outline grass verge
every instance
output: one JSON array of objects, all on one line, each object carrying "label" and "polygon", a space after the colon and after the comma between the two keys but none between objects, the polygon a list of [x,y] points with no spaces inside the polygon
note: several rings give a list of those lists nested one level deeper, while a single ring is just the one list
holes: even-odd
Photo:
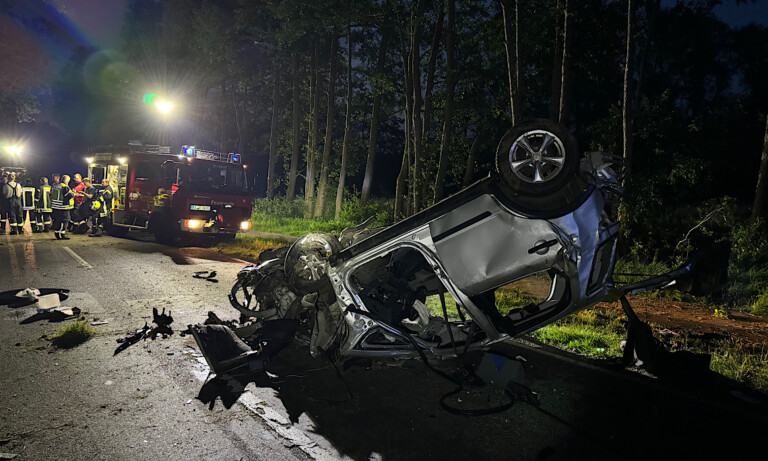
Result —
[{"label": "grass verge", "polygon": [[285,217],[276,216],[261,212],[253,212],[251,219],[252,229],[264,232],[268,232],[299,237],[311,232],[325,232],[337,235],[345,228],[355,224],[344,220],[318,220],[301,218]]},{"label": "grass verge", "polygon": [[248,261],[256,261],[260,253],[267,249],[272,249],[287,246],[284,242],[268,239],[253,237],[246,234],[238,234],[235,240],[228,242],[222,242],[213,247],[217,251],[244,259]]},{"label": "grass verge", "polygon": [[49,337],[53,344],[55,346],[59,348],[71,348],[85,342],[94,336],[95,330],[87,321],[83,320],[67,324],[61,328]]}]

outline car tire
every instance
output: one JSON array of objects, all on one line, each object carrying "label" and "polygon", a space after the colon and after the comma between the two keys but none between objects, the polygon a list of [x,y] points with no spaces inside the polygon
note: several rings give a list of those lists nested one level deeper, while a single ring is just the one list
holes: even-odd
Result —
[{"label": "car tire", "polygon": [[331,256],[340,252],[342,247],[338,239],[332,234],[317,232],[305,235],[292,244],[285,257],[284,269],[289,285],[295,290],[302,293],[310,293],[320,291],[328,282],[328,277],[326,272],[328,262]]},{"label": "car tire", "polygon": [[534,199],[535,202],[541,202],[548,208],[566,205],[560,202],[561,191],[568,188],[578,176],[580,154],[576,140],[568,128],[561,124],[548,119],[535,118],[527,120],[513,127],[502,137],[496,152],[496,169],[501,179],[517,195]]}]

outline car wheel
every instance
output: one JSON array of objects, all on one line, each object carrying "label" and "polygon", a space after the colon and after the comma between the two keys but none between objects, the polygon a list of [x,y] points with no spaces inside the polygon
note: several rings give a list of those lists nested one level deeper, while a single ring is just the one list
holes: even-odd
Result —
[{"label": "car wheel", "polygon": [[309,233],[300,238],[291,246],[286,255],[284,270],[290,286],[299,292],[310,293],[319,291],[328,281],[327,272],[328,262],[331,256],[341,251],[342,247],[338,239],[330,233]]},{"label": "car wheel", "polygon": [[575,139],[567,127],[548,119],[529,119],[513,127],[504,135],[497,148],[496,157],[496,169],[503,181],[517,194],[523,196],[541,198],[548,195],[557,196],[559,191],[565,188],[577,177],[580,153]]}]

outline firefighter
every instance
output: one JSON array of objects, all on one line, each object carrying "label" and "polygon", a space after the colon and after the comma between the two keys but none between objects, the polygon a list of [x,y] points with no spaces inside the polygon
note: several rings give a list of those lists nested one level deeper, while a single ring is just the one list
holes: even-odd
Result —
[{"label": "firefighter", "polygon": [[52,225],[51,215],[52,211],[50,201],[51,187],[49,184],[47,176],[40,178],[40,185],[36,192],[37,231],[38,232],[49,232]]},{"label": "firefighter", "polygon": [[102,181],[102,190],[100,195],[102,199],[104,205],[100,211],[98,223],[101,228],[105,229],[108,221],[111,220],[111,212],[113,204],[113,198],[114,192],[109,180],[105,178]]},{"label": "firefighter", "polygon": [[70,239],[66,235],[67,226],[70,219],[70,214],[74,207],[74,196],[68,185],[69,181],[69,176],[65,175],[61,178],[61,183],[59,174],[53,174],[53,184],[51,187],[51,204],[53,219],[53,227],[56,239]]},{"label": "firefighter", "polygon": [[17,182],[15,173],[10,173],[8,176],[8,182],[4,187],[4,192],[3,194],[7,201],[7,205],[9,214],[9,220],[11,228],[11,235],[23,234],[23,228],[22,197],[22,186]]},{"label": "firefighter", "polygon": [[8,177],[6,173],[3,172],[2,176],[0,178],[0,235],[5,234],[6,230],[6,225],[8,221],[8,201],[5,196],[5,187],[8,181]]},{"label": "firefighter", "polygon": [[168,219],[167,212],[167,208],[169,204],[170,197],[164,188],[159,188],[153,199],[153,205],[150,214],[148,230],[156,235],[164,229],[167,225],[166,220]]},{"label": "firefighter", "polygon": [[33,186],[31,178],[27,178],[22,189],[22,223],[19,229],[23,229],[26,221],[29,220],[33,232],[37,232],[37,220],[35,202],[36,188]]},{"label": "firefighter", "polygon": [[[103,201],[99,192],[92,184],[89,178],[86,178],[82,181],[85,186],[82,192],[84,197],[84,201],[81,205],[80,210],[81,216],[91,223],[91,232],[88,237],[99,237],[101,236],[98,230],[98,220],[100,213],[103,208]],[[87,222],[85,227],[87,233]]]}]

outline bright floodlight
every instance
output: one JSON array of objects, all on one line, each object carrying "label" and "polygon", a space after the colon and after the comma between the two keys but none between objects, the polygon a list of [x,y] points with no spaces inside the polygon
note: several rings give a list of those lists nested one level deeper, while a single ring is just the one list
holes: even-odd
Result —
[{"label": "bright floodlight", "polygon": [[166,115],[171,112],[174,106],[175,105],[171,102],[166,100],[160,100],[155,103],[155,105],[157,109],[162,115]]},{"label": "bright floodlight", "polygon": [[23,150],[23,146],[21,145],[15,145],[11,146],[7,146],[6,149],[9,153],[16,155],[17,155],[21,154]]}]

